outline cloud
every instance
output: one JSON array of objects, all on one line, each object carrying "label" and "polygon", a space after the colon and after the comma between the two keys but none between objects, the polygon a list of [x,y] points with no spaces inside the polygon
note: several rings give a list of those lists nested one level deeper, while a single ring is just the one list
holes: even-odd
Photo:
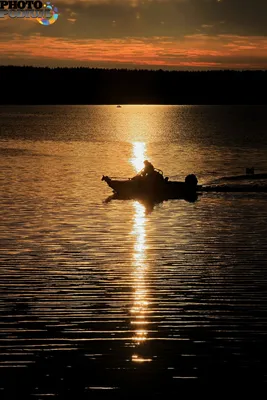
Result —
[{"label": "cloud", "polygon": [[51,63],[55,65],[65,63],[69,64],[102,65],[115,66],[125,65],[129,66],[140,65],[155,66],[184,67],[188,66],[227,67],[237,66],[266,68],[267,51],[266,46],[267,26],[266,22],[267,12],[267,0],[261,0],[224,0],[79,0],[81,1],[61,0],[55,2],[60,14],[57,22],[50,26],[43,26],[34,21],[27,19],[22,20],[6,19],[0,21],[0,47],[2,62],[7,63],[11,59],[17,63],[21,63],[22,57],[34,64]]},{"label": "cloud", "polygon": [[[43,27],[37,24],[33,24],[30,34],[40,32],[42,36],[92,38],[113,38],[155,36],[172,36],[179,37],[200,32],[207,32],[211,35],[219,35],[224,34],[262,36],[267,35],[267,0],[241,0],[223,0],[219,2],[215,0],[95,0],[83,1],[61,0],[56,2],[60,15],[56,23],[48,27]],[[9,25],[4,27],[0,20],[0,31],[14,33],[26,32],[24,28],[27,20],[9,20]],[[68,20],[75,18],[75,24],[70,24]]]},{"label": "cloud", "polygon": [[26,39],[21,35],[16,35],[11,41],[0,41],[0,51],[8,64],[16,56],[18,60],[24,60],[24,64],[34,63],[35,59],[35,65],[44,65],[44,61],[52,65],[60,65],[63,61],[65,65],[110,66],[114,65],[119,66],[143,67],[188,68],[262,68],[267,68],[267,61],[265,56],[267,49],[267,38],[224,35],[212,37],[201,34],[197,34],[186,37],[181,41],[171,37],[167,37],[111,39],[72,39],[43,37],[39,35],[30,37]]}]

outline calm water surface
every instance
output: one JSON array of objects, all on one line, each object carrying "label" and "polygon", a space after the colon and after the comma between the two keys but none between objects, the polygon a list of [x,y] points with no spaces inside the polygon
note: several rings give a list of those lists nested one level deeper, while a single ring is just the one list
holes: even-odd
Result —
[{"label": "calm water surface", "polygon": [[267,171],[267,107],[125,106],[118,110],[116,106],[34,107],[0,107],[0,180],[1,184],[0,255],[0,395],[7,399],[33,396],[40,399],[49,396],[87,398],[135,393],[178,393],[181,387],[199,383],[218,384],[262,383],[267,381],[267,225],[267,193],[203,194],[194,204],[178,199],[153,206],[133,201],[105,201],[112,192],[101,179],[102,175],[130,177],[143,167],[143,159],[148,159],[174,179],[183,179],[189,173],[195,173],[202,184],[225,175],[243,174],[246,167],[253,165],[258,172]]}]

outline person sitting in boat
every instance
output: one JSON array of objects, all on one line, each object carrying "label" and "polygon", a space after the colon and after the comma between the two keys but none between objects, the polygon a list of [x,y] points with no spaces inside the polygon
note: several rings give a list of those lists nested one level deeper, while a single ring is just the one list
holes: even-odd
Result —
[{"label": "person sitting in boat", "polygon": [[145,178],[149,183],[154,182],[159,179],[162,180],[163,178],[163,177],[154,167],[148,160],[145,160],[144,163],[144,168],[134,177],[131,179],[141,179]]},{"label": "person sitting in boat", "polygon": [[145,166],[144,167],[140,173],[140,175],[144,177],[147,176],[152,175],[154,173],[155,169],[153,165],[147,160],[145,160],[144,163]]}]

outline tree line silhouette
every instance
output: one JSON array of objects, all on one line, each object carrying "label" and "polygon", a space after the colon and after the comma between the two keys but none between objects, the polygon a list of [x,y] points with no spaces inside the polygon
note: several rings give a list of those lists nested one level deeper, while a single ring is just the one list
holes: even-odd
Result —
[{"label": "tree line silhouette", "polygon": [[0,66],[0,78],[2,83],[1,98],[1,104],[266,104],[265,94],[267,87],[267,71],[259,70],[238,71],[232,70],[188,71],[145,70],[86,68],[82,67],[72,68],[57,68],[22,66]]}]

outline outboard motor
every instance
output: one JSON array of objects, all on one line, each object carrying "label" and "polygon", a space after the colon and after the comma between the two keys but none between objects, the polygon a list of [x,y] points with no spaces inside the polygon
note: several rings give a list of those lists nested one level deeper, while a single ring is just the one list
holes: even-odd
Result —
[{"label": "outboard motor", "polygon": [[188,187],[190,189],[196,190],[198,182],[198,180],[196,176],[197,175],[191,174],[187,176],[186,175],[185,182],[185,183]]}]

